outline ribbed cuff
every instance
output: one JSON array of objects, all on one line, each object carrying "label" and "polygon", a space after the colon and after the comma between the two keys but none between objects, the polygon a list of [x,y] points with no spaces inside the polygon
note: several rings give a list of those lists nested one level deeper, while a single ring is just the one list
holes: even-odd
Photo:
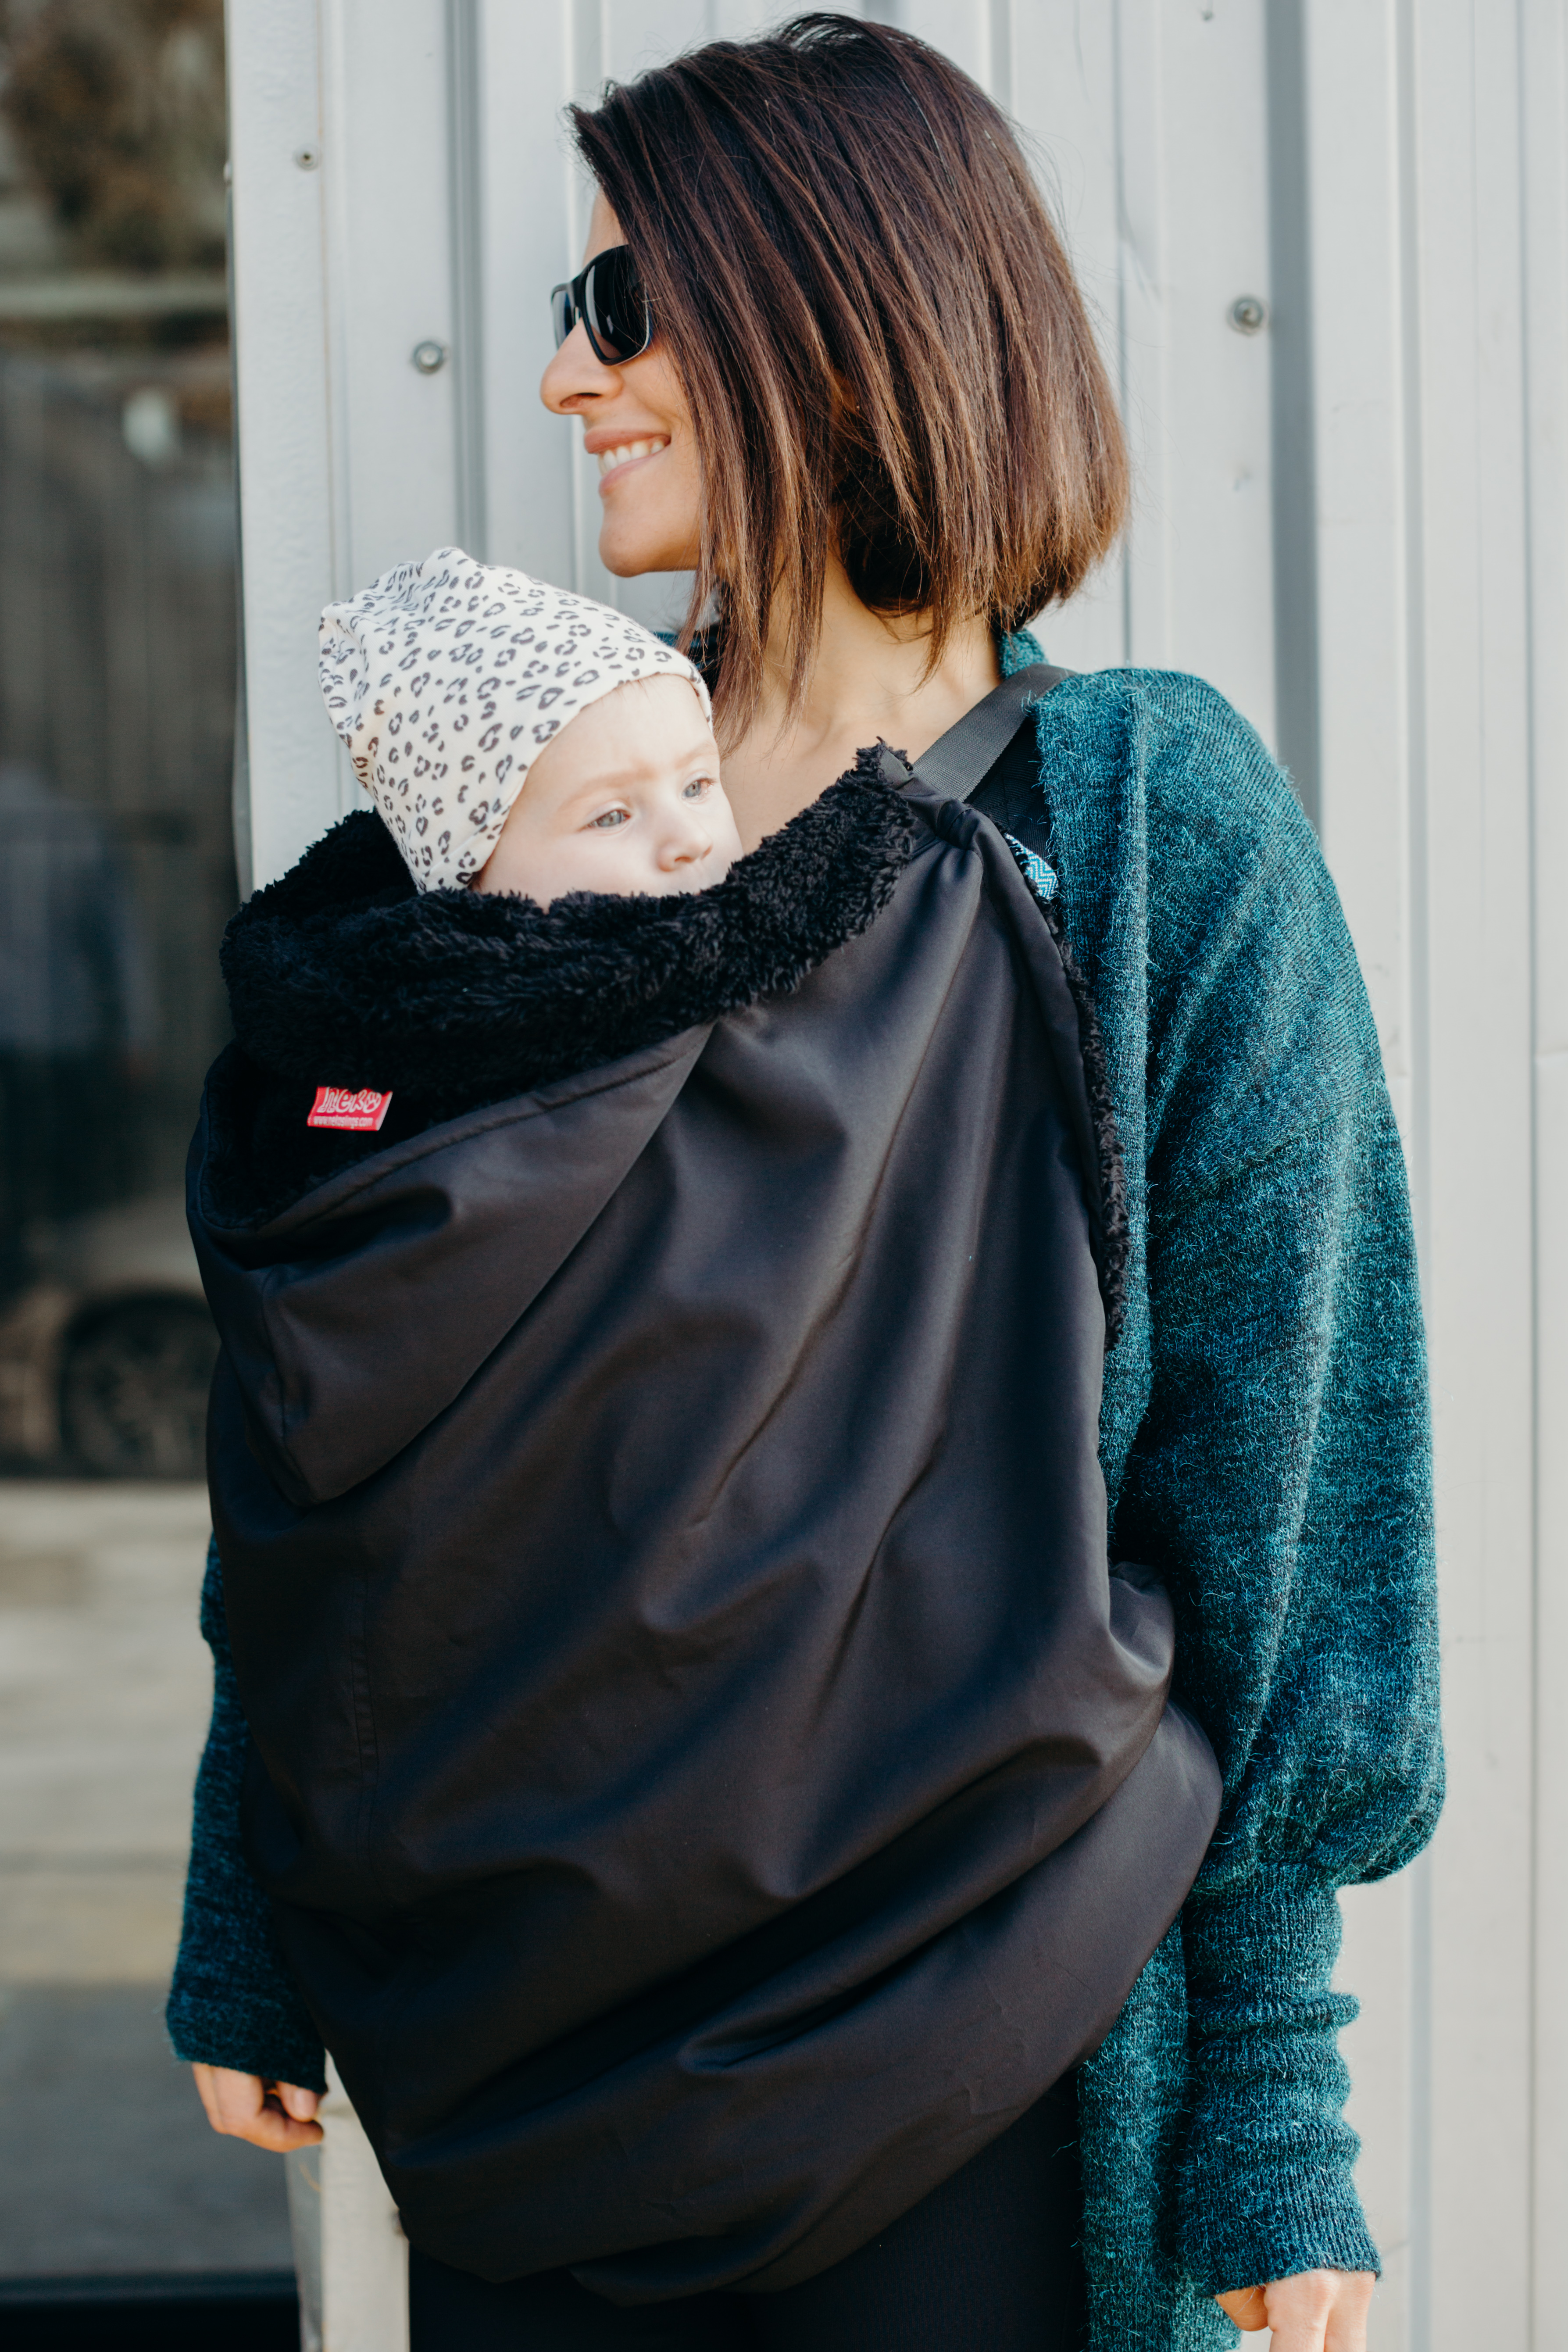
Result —
[{"label": "ribbed cuff", "polygon": [[1381,2273],[1381,2258],[1369,2232],[1348,2170],[1331,2168],[1314,2174],[1302,2168],[1298,2152],[1288,2147],[1277,2151],[1268,2194],[1259,2196],[1257,2179],[1237,2178],[1189,2184],[1183,2231],[1184,2256],[1194,2282],[1208,2295],[1261,2285],[1316,2269]]},{"label": "ribbed cuff", "polygon": [[1209,2294],[1258,2285],[1315,2268],[1377,2272],[1381,2266],[1352,2179],[1359,2142],[1342,2115],[1349,2080],[1337,2046],[1337,2031],[1356,2014],[1355,2001],[1329,1989],[1341,1934],[1336,1890],[1313,1873],[1282,1868],[1252,1874],[1236,1890],[1191,1897],[1184,1916],[1192,2037],[1192,2104],[1180,2194],[1182,2252],[1191,2276]]},{"label": "ribbed cuff", "polygon": [[176,1985],[166,2004],[165,2023],[175,2055],[185,2063],[211,2064],[318,2092],[326,2091],[323,2045],[298,2011],[279,2009],[268,2002],[237,2003],[232,1995],[209,1997],[195,1989]]}]

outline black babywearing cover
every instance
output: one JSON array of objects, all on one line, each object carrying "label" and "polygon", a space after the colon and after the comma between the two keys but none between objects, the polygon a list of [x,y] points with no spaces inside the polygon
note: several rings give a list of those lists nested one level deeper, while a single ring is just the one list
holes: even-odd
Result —
[{"label": "black babywearing cover", "polygon": [[[380,1148],[258,1222],[234,1210],[234,1071],[215,1070],[192,1155],[191,1223],[224,1343],[212,1408],[209,1469],[236,1667],[253,1740],[246,1832],[286,1954],[371,2137],[415,2244],[493,2281],[563,2265],[617,2303],[793,2285],[850,2252],[957,2169],[1099,2044],[1184,1899],[1214,1829],[1219,1779],[1204,1735],[1171,1701],[1171,1606],[1146,1573],[1110,1563],[1097,1440],[1106,1319],[1094,1255],[1108,1218],[1079,1017],[1054,933],[1001,834],[951,790],[959,729],[917,767],[874,756],[672,921],[700,922],[714,972],[750,951],[756,874],[829,895],[852,855],[823,855],[834,808],[887,816],[886,887],[791,986],[752,994],[714,979],[714,1017]],[[969,784],[1011,740],[1039,673],[1014,679],[967,721]],[[569,921],[624,923],[638,940],[665,916],[585,899]],[[428,924],[440,911],[381,895],[365,920]],[[380,1066],[319,1070],[331,1083],[388,1085]]]}]

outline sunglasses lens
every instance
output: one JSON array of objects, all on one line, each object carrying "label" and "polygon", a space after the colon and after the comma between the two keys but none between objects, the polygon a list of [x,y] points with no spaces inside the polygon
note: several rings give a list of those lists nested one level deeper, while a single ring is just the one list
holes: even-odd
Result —
[{"label": "sunglasses lens", "polygon": [[569,286],[563,284],[553,288],[551,296],[552,322],[555,347],[560,348],[575,323],[575,316]]},{"label": "sunglasses lens", "polygon": [[583,311],[591,335],[605,355],[616,359],[628,359],[641,354],[651,339],[650,320],[641,281],[629,249],[622,246],[595,257],[584,272]]}]

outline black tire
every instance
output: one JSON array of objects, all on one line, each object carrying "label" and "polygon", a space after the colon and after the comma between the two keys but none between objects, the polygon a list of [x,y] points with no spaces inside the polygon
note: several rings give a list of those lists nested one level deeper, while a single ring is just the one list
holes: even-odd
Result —
[{"label": "black tire", "polygon": [[219,1342],[205,1306],[194,1299],[163,1297],[121,1301],[89,1315],[74,1328],[67,1345],[60,1388],[61,1436],[73,1467],[101,1476],[197,1480],[205,1475],[205,1435],[209,1389]]}]

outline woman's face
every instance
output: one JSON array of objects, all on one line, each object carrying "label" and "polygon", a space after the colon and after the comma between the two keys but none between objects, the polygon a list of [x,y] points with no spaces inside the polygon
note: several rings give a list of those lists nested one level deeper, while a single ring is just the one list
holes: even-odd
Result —
[{"label": "woman's face", "polygon": [[[607,366],[596,359],[580,321],[553,356],[542,379],[541,398],[554,414],[583,419],[586,452],[599,460],[602,510],[598,553],[611,573],[619,577],[695,568],[700,542],[700,477],[696,445],[685,396],[660,338],[636,360]],[[596,194],[583,261],[624,241],[618,224],[602,192]]]}]

